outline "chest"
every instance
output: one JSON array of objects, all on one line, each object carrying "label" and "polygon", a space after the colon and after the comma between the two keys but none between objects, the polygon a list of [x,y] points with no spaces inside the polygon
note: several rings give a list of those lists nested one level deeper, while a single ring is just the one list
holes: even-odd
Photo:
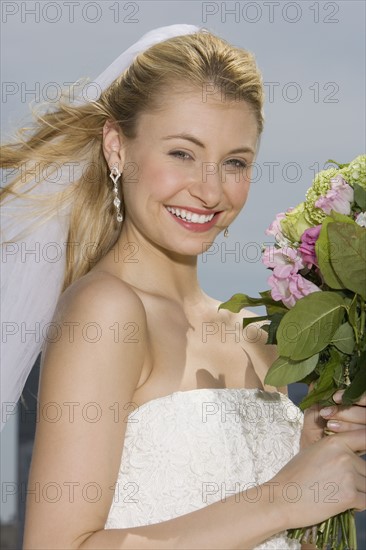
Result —
[{"label": "chest", "polygon": [[156,308],[147,308],[147,314],[149,337],[149,347],[140,381],[135,394],[135,400],[139,404],[148,400],[177,391],[184,391],[201,388],[223,388],[262,387],[254,369],[252,353],[244,334],[239,320],[229,319],[215,310],[202,312],[188,318],[180,309],[167,306]]}]

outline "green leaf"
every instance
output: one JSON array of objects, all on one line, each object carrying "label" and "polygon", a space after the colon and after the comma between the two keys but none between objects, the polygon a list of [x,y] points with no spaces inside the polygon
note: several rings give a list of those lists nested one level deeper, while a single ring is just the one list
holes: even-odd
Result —
[{"label": "green leaf", "polygon": [[267,312],[268,315],[272,315],[276,313],[287,312],[289,308],[284,305],[281,301],[274,301],[271,295],[271,290],[267,290],[265,291],[259,292],[260,296],[265,300],[263,303],[265,305]]},{"label": "green leaf", "polygon": [[263,291],[259,292],[260,295],[263,299],[268,300],[266,299],[270,300],[274,300],[273,299],[271,295],[271,291],[269,290],[265,290],[267,291]]},{"label": "green leaf", "polygon": [[315,245],[315,250],[321,272],[327,285],[331,288],[338,289],[342,289],[344,286],[337,275],[331,262],[331,258],[333,253],[334,247],[338,245],[330,240],[328,232],[328,225],[337,222],[341,222],[353,225],[357,225],[350,217],[336,212],[332,210],[329,216],[324,219],[322,223],[322,227],[318,238]]},{"label": "green leaf", "polygon": [[256,322],[268,320],[268,316],[255,316],[257,317],[253,317],[245,318],[243,320],[243,328],[246,328],[249,324],[256,323]]},{"label": "green leaf", "polygon": [[264,305],[264,302],[262,298],[252,298],[246,295],[247,294],[242,294],[238,293],[233,295],[229,300],[221,304],[218,309],[227,309],[235,313],[237,313],[242,309],[249,306],[257,306]]},{"label": "green leaf", "polygon": [[328,224],[334,223],[334,219],[329,216],[323,220],[321,231],[318,238],[315,244],[315,251],[321,273],[326,283],[330,288],[339,289],[343,288],[342,284],[336,275],[330,261],[331,249],[331,244],[329,241],[327,229]]},{"label": "green leaf", "polygon": [[342,321],[344,314],[344,305],[343,298],[334,292],[327,292],[314,292],[298,300],[293,308],[283,317],[277,331],[277,338],[279,349],[279,354],[297,361],[305,359],[324,349],[330,343],[332,338]]},{"label": "green leaf", "polygon": [[357,225],[355,221],[347,215],[339,213],[333,210],[332,209],[329,216],[331,216],[334,221],[339,222],[347,223],[351,225]]},{"label": "green leaf", "polygon": [[276,337],[276,332],[278,327],[281,320],[285,313],[277,313],[270,316],[261,316],[246,318],[243,319],[243,329],[247,327],[250,324],[263,321],[270,321],[270,323],[262,325],[261,328],[263,330],[268,334],[268,338],[266,344],[277,344]]},{"label": "green leaf", "polygon": [[339,163],[334,160],[330,159],[327,162],[326,160],[326,164],[331,163],[335,164],[341,169],[345,167],[349,166],[350,163],[342,164]]},{"label": "green leaf", "polygon": [[300,403],[300,407],[303,411],[315,403],[329,399],[334,394],[338,387],[334,379],[335,374],[341,364],[340,360],[340,356],[337,351],[333,349],[330,353],[329,361],[322,365],[319,378],[314,385],[313,389]]},{"label": "green leaf", "polygon": [[341,325],[337,330],[333,336],[331,343],[337,347],[337,349],[346,354],[351,354],[354,350],[355,346],[355,342],[354,333],[352,326],[347,322]]},{"label": "green leaf", "polygon": [[227,301],[221,304],[218,309],[227,309],[235,313],[238,313],[242,309],[246,307],[253,307],[265,305],[265,306],[270,305],[274,307],[277,306],[281,306],[281,302],[277,302],[273,300],[270,296],[270,291],[259,293],[264,295],[259,298],[254,298],[247,296],[249,295],[239,293],[234,295]]},{"label": "green leaf", "polygon": [[297,382],[299,383],[303,383],[309,386],[313,381],[318,379],[318,374],[316,373],[316,369],[302,379]]},{"label": "green leaf", "polygon": [[349,387],[345,391],[342,398],[342,404],[349,405],[353,404],[361,398],[363,394],[366,390],[366,379],[365,372],[360,370],[355,377],[353,381]]},{"label": "green leaf", "polygon": [[283,313],[273,313],[275,314],[269,316],[269,318],[271,322],[269,326],[267,344],[275,345],[277,344],[277,340],[276,336],[279,324],[280,324],[281,320],[285,314]]},{"label": "green leaf", "polygon": [[352,381],[351,384],[345,391],[342,398],[342,404],[346,405],[350,405],[359,400],[363,394],[366,390],[366,350],[358,357],[357,361],[358,371]]},{"label": "green leaf", "polygon": [[336,367],[333,375],[333,379],[337,388],[341,388],[343,385],[344,381],[343,368],[341,363],[339,363]]},{"label": "green leaf", "polygon": [[281,314],[283,315],[290,310],[279,301],[276,305],[268,304],[265,305],[267,313],[270,316],[277,314]]},{"label": "green leaf", "polygon": [[366,211],[366,189],[361,186],[357,183],[355,183],[354,186],[354,200],[356,204],[360,207],[362,211]]},{"label": "green leaf", "polygon": [[264,383],[277,387],[286,385],[298,381],[302,379],[315,369],[318,361],[319,355],[317,354],[303,361],[293,361],[287,357],[279,357],[272,365],[268,371],[265,378]]},{"label": "green leaf", "polygon": [[355,294],[352,300],[348,309],[348,316],[349,322],[355,331],[356,329],[357,331],[357,322],[358,318],[357,313],[357,294]]},{"label": "green leaf", "polygon": [[333,268],[337,276],[345,288],[357,293],[366,299],[366,230],[356,224],[347,224],[336,222],[328,225],[328,234],[330,241],[336,245],[333,250],[330,259]]}]

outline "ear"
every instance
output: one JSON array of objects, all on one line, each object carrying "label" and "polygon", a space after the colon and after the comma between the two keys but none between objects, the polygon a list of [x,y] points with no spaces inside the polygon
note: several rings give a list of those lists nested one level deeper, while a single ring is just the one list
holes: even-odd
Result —
[{"label": "ear", "polygon": [[103,128],[103,152],[106,160],[109,167],[112,168],[113,165],[117,165],[122,173],[125,162],[125,145],[123,135],[121,131],[116,122],[111,120],[107,120]]}]

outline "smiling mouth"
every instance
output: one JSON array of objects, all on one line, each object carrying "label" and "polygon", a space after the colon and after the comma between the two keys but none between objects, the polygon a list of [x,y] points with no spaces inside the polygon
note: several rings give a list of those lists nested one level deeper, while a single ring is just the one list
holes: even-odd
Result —
[{"label": "smiling mouth", "polygon": [[178,218],[185,221],[193,224],[197,224],[201,225],[210,222],[218,212],[215,212],[207,215],[194,213],[188,210],[182,209],[166,206],[166,210]]}]

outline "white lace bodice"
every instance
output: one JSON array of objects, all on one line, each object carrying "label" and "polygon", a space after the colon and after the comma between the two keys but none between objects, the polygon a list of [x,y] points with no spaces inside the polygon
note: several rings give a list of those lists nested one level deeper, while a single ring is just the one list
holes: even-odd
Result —
[{"label": "white lace bodice", "polygon": [[[269,481],[299,450],[299,441],[303,418],[301,411],[284,394],[267,392],[257,389],[198,389],[178,392],[146,402],[129,415],[118,478],[112,503],[104,529],[126,528],[162,522],[186,514],[256,485]],[[257,550],[297,550],[301,547],[298,542],[287,538],[285,531],[256,546]]]}]

